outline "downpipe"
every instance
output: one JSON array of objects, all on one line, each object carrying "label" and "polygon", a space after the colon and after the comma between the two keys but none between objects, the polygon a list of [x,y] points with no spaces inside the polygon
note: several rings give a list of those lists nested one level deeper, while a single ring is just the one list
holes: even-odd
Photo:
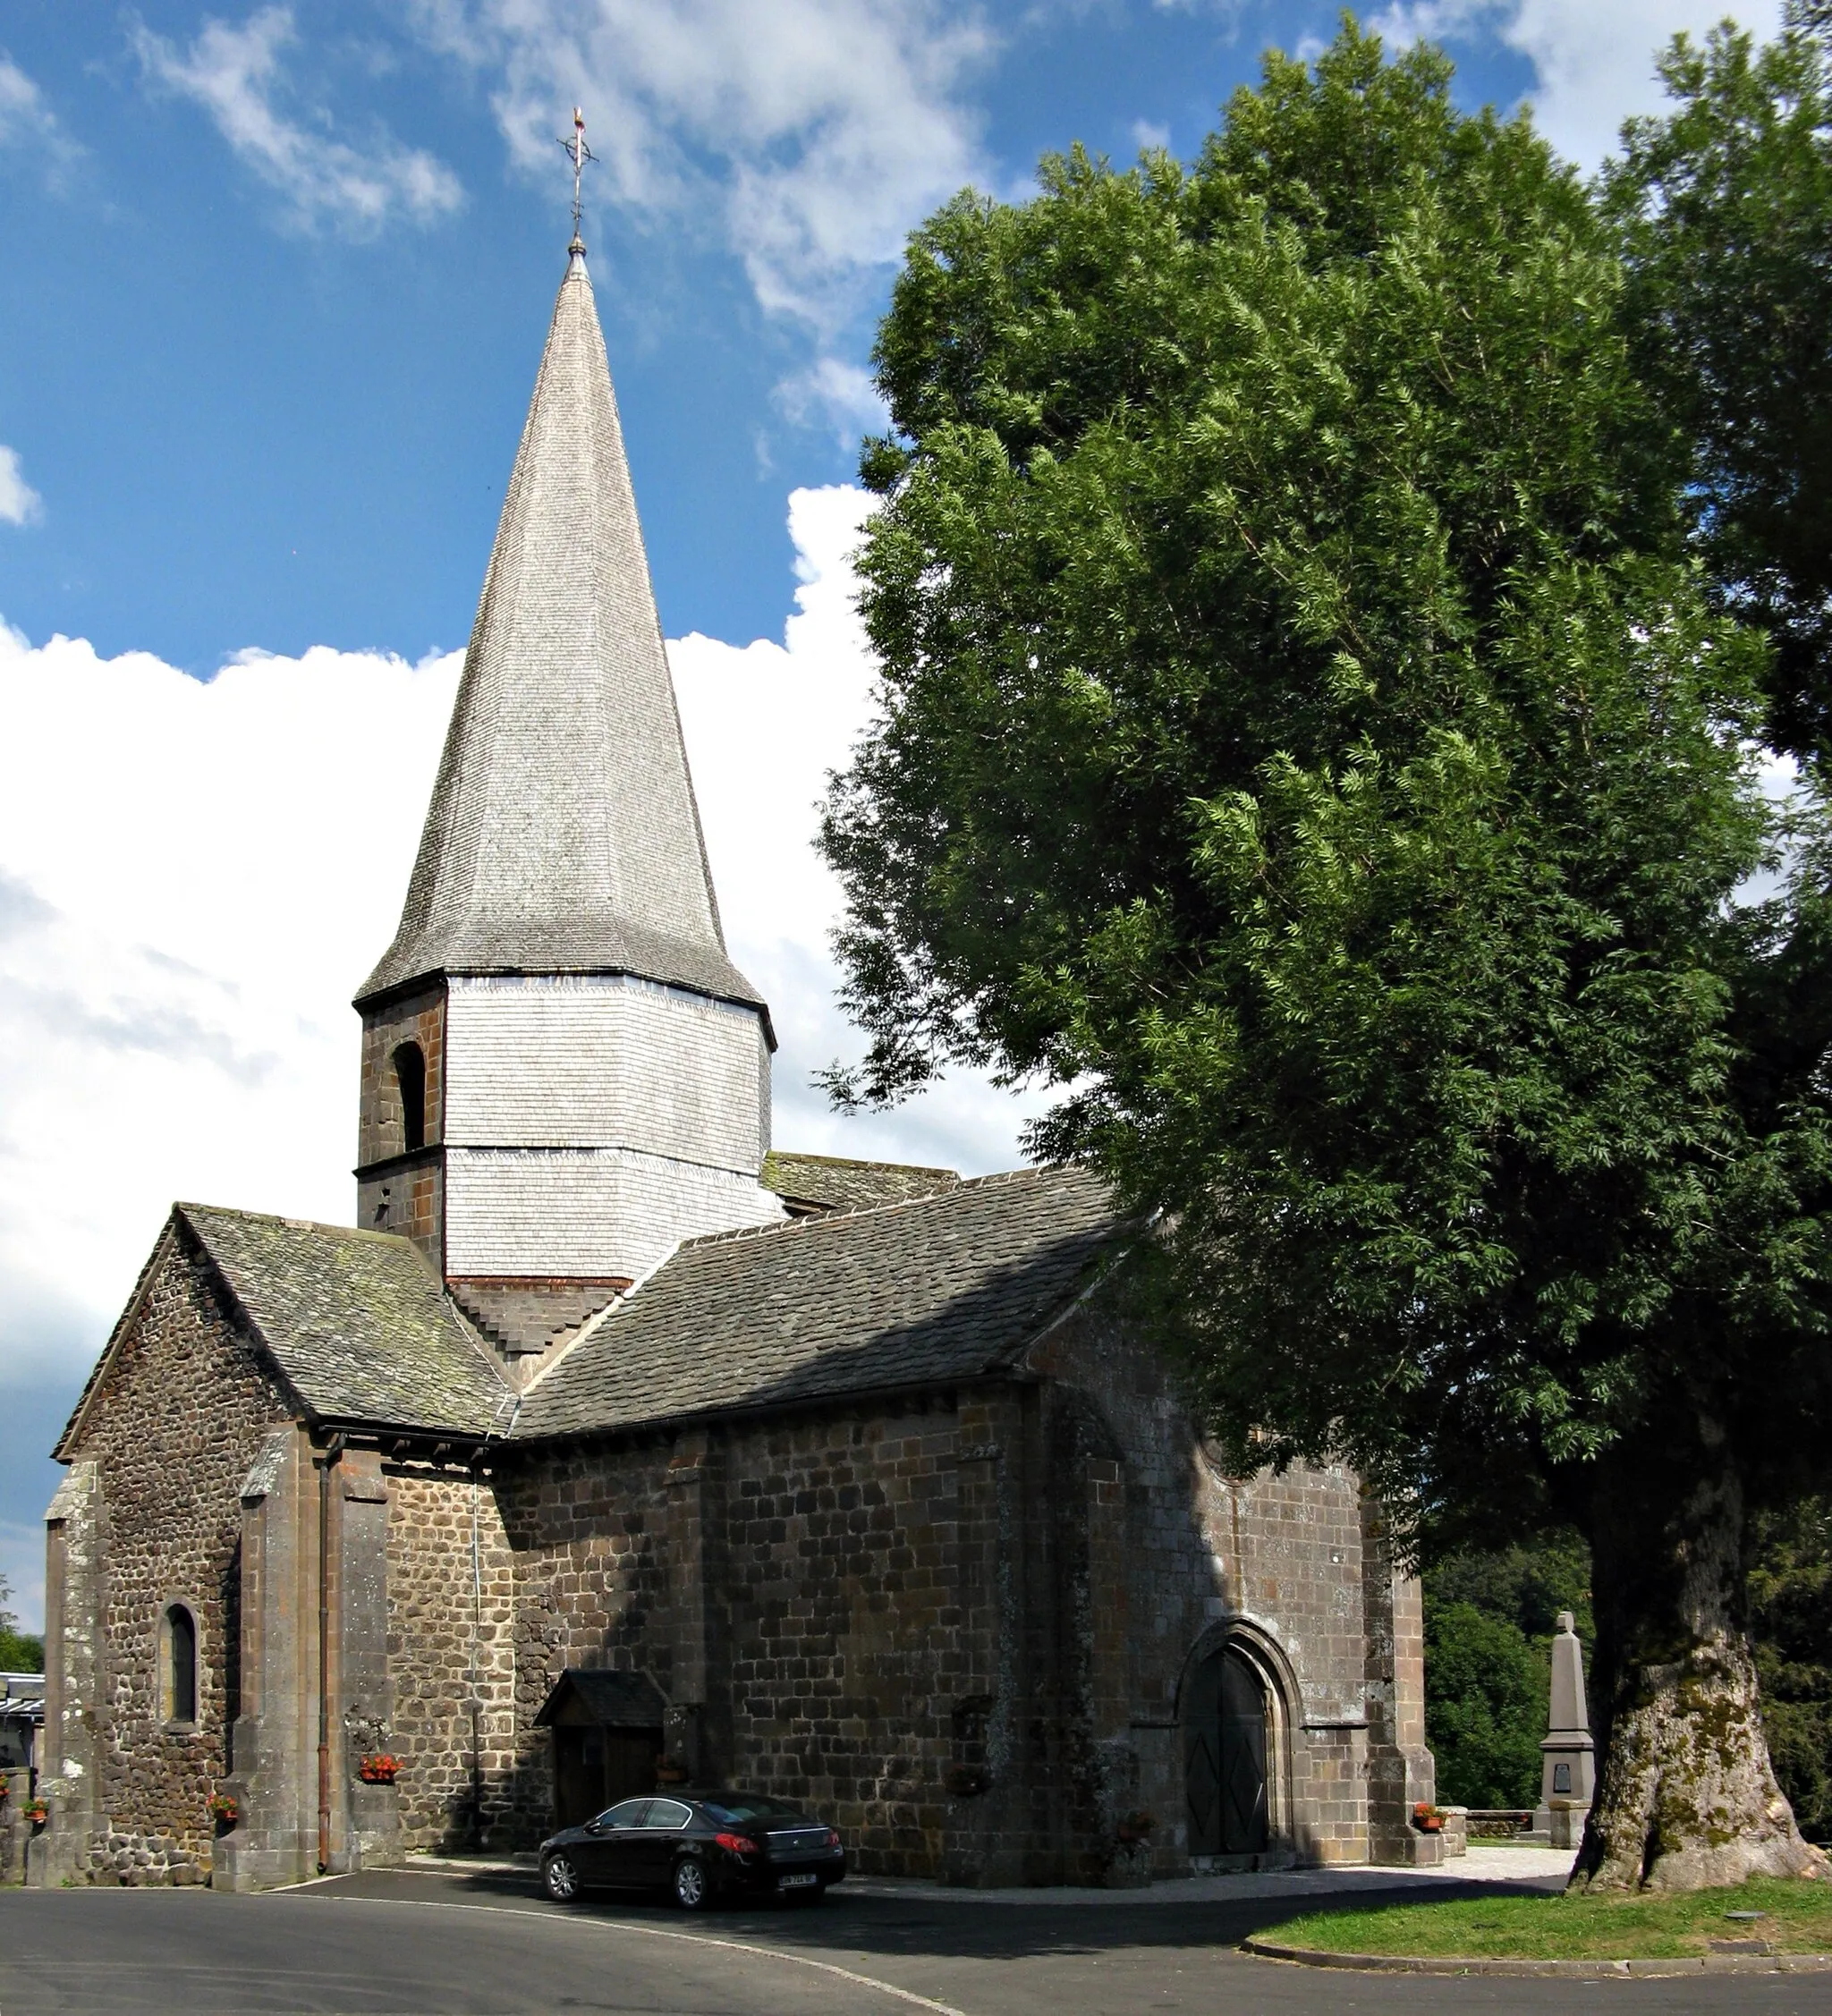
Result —
[{"label": "downpipe", "polygon": [[329,1545],[332,1472],[346,1443],[341,1431],[331,1437],[319,1470],[318,1565],[318,1820],[317,1870],[321,1876],[328,1872],[331,1831],[330,1644]]}]

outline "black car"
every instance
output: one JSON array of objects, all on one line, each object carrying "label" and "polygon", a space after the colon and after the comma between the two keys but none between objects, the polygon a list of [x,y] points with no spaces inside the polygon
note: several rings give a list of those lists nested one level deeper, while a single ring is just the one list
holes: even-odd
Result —
[{"label": "black car", "polygon": [[542,1884],[549,1898],[569,1903],[589,1887],[666,1890],[681,1907],[693,1911],[734,1896],[780,1896],[815,1902],[846,1874],[845,1852],[838,1832],[793,1806],[766,1796],[733,1791],[675,1797],[662,1795],[623,1800],[584,1825],[559,1831],[543,1842],[540,1851]]}]

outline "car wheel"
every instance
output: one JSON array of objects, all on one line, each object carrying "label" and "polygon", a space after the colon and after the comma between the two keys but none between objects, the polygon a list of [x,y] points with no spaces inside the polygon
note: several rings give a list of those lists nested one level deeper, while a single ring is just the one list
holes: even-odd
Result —
[{"label": "car wheel", "polygon": [[710,1888],[704,1865],[694,1857],[684,1857],[674,1865],[671,1886],[674,1902],[683,1910],[698,1911],[706,1909],[710,1900]]},{"label": "car wheel", "polygon": [[542,1878],[545,1890],[549,1898],[557,1902],[571,1903],[578,1900],[581,1885],[576,1864],[565,1853],[557,1853],[547,1859],[542,1866]]}]

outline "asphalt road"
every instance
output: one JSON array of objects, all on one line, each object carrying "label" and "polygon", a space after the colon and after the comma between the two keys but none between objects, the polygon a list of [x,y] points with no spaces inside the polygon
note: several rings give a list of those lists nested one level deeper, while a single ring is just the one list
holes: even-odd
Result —
[{"label": "asphalt road", "polygon": [[1626,2006],[1636,2015],[1832,2013],[1832,1978],[1772,1976],[1590,1983],[1399,1978],[1321,1972],[1251,1960],[1232,1950],[1247,1931],[1319,1903],[1316,1900],[1072,1909],[835,1894],[818,1910],[744,1909],[694,1918],[640,1903],[603,1902],[569,1910],[549,1905],[515,1878],[377,1873],[259,1897],[168,1890],[0,1891],[0,2012],[13,2016],[74,2012],[165,2016],[328,2012],[360,2016],[528,2016],[536,2012],[635,2012],[686,2016],[1133,2016],[1144,2011],[1319,2012],[1319,2016],[1474,2016]]}]

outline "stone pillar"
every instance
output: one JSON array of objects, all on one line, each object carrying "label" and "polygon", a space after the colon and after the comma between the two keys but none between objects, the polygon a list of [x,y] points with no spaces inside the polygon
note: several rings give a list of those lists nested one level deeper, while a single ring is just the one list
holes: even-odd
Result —
[{"label": "stone pillar", "polygon": [[1540,1804],[1534,1817],[1534,1831],[1545,1831],[1552,1847],[1574,1848],[1580,1844],[1594,1793],[1594,1745],[1589,1728],[1581,1644],[1574,1632],[1574,1615],[1569,1611],[1557,1614],[1557,1633],[1552,1642],[1548,1733],[1542,1742],[1542,1784]]},{"label": "stone pillar", "polygon": [[953,1669],[946,1815],[942,1859],[943,1883],[971,1888],[1023,1882],[1026,1850],[1032,1834],[1023,1750],[1024,1448],[1025,1422],[1015,1394],[963,1395],[957,1418],[957,1505],[954,1571],[960,1648]]},{"label": "stone pillar", "polygon": [[1132,1665],[1127,1574],[1127,1517],[1124,1466],[1116,1458],[1090,1454],[1084,1459],[1084,1491],[1087,1535],[1090,1728],[1096,1830],[1095,1851],[1103,1884],[1113,1888],[1143,1887],[1150,1882],[1152,1847],[1149,1836],[1121,1841],[1122,1824],[1140,1808],[1141,1760],[1132,1736]]},{"label": "stone pillar", "polygon": [[299,1882],[314,1873],[316,1859],[315,1771],[316,1477],[303,1430],[292,1425],[268,1434],[242,1487],[240,1702],[231,1733],[232,1773],[218,1788],[237,1800],[241,1818],[214,1843],[212,1887],[245,1892]]},{"label": "stone pillar", "polygon": [[1425,1740],[1422,1594],[1418,1579],[1402,1574],[1395,1563],[1390,1531],[1381,1506],[1364,1492],[1361,1502],[1362,1579],[1366,1677],[1369,1862],[1391,1866],[1435,1866],[1444,1859],[1441,1834],[1422,1833],[1412,1820],[1416,1806],[1435,1802],[1435,1763]]},{"label": "stone pillar", "polygon": [[401,1862],[397,1791],[393,1784],[367,1784],[360,1776],[360,1758],[391,1750],[394,1696],[388,1657],[387,1526],[389,1495],[378,1451],[345,1449],[333,1474],[335,1521],[337,1641],[334,1673],[332,1780],[335,1819],[330,1868],[338,1873]]},{"label": "stone pillar", "polygon": [[101,1773],[104,1731],[106,1575],[103,1563],[103,1498],[99,1464],[90,1458],[73,1461],[47,1512],[46,1715],[38,1761],[38,1789],[50,1808],[50,1819],[28,1842],[27,1881],[37,1886],[54,1886],[87,1868],[92,1839],[103,1827]]},{"label": "stone pillar", "polygon": [[717,1781],[717,1761],[707,1755],[705,1716],[709,1680],[708,1604],[706,1551],[710,1453],[708,1436],[701,1429],[681,1435],[667,1471],[667,1592],[671,1662],[670,1703],[664,1739],[668,1753],[681,1759],[693,1782]]}]

